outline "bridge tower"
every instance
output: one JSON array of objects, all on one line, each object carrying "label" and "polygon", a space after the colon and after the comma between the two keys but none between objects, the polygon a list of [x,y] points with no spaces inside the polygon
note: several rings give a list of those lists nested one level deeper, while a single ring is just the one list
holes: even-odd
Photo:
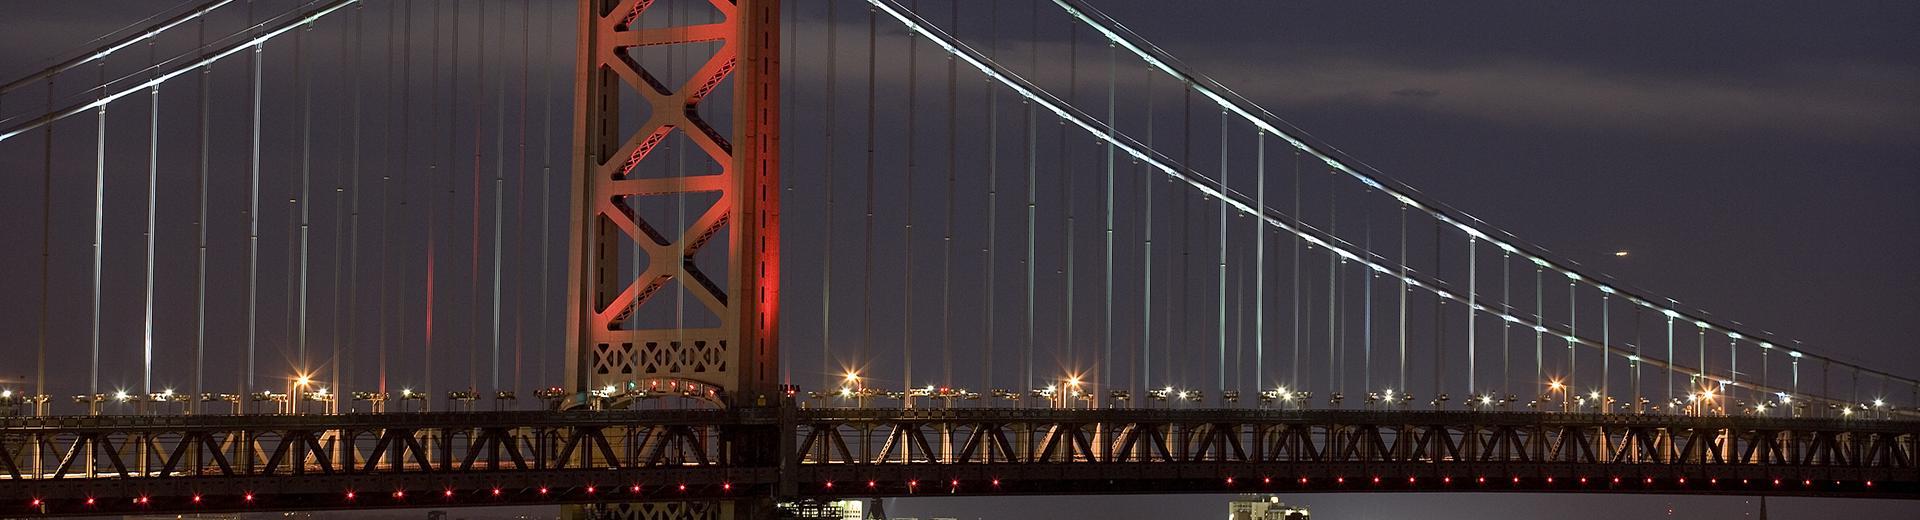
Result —
[{"label": "bridge tower", "polygon": [[[566,381],[575,396],[611,386],[619,392],[692,384],[715,401],[730,407],[772,406],[778,404],[779,198],[779,0],[703,0],[719,13],[716,23],[666,27],[641,21],[665,15],[655,0],[580,0],[575,96]],[[717,44],[719,48],[680,85],[648,69],[628,53],[637,47],[690,45],[703,49]],[[685,176],[642,176],[641,166],[655,150],[677,132],[713,162],[720,171],[685,172]],[[683,227],[673,218],[648,220],[682,195],[691,201],[712,201]],[[674,328],[674,290],[686,290],[686,313],[709,312],[717,326]],[[622,91],[644,100],[651,110],[635,131],[622,129]],[[620,274],[622,251],[642,250],[638,277]],[[711,123],[711,107],[731,102],[731,122]],[[696,256],[707,247],[725,247],[721,255]],[[733,99],[712,99],[717,92]]]}]

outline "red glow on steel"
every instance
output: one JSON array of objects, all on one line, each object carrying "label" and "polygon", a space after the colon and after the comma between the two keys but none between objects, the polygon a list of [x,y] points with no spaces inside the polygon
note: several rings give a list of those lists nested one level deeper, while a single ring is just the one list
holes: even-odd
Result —
[{"label": "red glow on steel", "polygon": [[545,487],[542,487],[538,489],[539,494],[543,495],[548,493],[549,489]]},{"label": "red glow on steel", "polygon": [[996,478],[992,480],[992,485],[996,487],[1000,486],[1000,480]]},{"label": "red glow on steel", "polygon": [[683,492],[687,491],[686,490],[686,485],[684,484],[679,484],[678,487],[678,491]]},{"label": "red glow on steel", "polygon": [[871,480],[867,482],[867,487],[872,488],[876,487],[877,483]]},{"label": "red glow on steel", "polygon": [[833,487],[833,483],[832,481],[828,481],[824,483],[824,487],[828,489],[832,489]]},{"label": "red glow on steel", "polygon": [[596,490],[594,486],[589,486],[585,488],[585,492],[589,494],[594,494]]},{"label": "red glow on steel", "polygon": [[198,503],[201,502],[202,497],[199,495],[195,495],[191,498],[194,503]]},{"label": "red glow on steel", "polygon": [[499,496],[502,494],[502,490],[498,488],[495,488],[491,489],[491,494],[495,496]]},{"label": "red glow on steel", "polygon": [[443,491],[443,496],[447,497],[451,497],[454,495],[454,491],[449,489],[450,490],[447,490]]},{"label": "red glow on steel", "polygon": [[351,491],[345,493],[345,498],[348,500],[353,500],[355,497],[355,493]]},{"label": "red glow on steel", "polygon": [[722,487],[723,491],[726,491],[731,489],[731,484],[729,483],[723,483]]},{"label": "red glow on steel", "polygon": [[405,497],[405,493],[404,490],[398,490],[393,493],[393,497],[397,499],[401,499]]},{"label": "red glow on steel", "polygon": [[631,491],[635,493],[639,493],[641,490],[641,486],[637,484],[631,486]]},{"label": "red glow on steel", "polygon": [[95,504],[96,500],[95,498],[90,497],[86,499],[86,504],[90,506]]}]

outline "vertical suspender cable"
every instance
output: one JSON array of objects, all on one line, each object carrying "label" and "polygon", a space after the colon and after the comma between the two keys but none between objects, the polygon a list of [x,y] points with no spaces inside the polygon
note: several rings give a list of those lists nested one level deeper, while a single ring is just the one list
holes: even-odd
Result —
[{"label": "vertical suspender cable", "polygon": [[[52,220],[53,147],[54,139],[53,124],[47,124],[43,144],[42,215],[41,268],[39,332],[36,349],[35,376],[35,416],[43,415],[47,406],[46,367],[46,345],[50,330],[50,287]],[[55,88],[55,82],[50,78],[47,82],[47,109],[52,112]]]},{"label": "vertical suspender cable", "polygon": [[[427,411],[431,407],[433,391],[432,379],[433,371],[433,359],[434,287],[437,252],[435,247],[434,208],[431,184],[436,174],[440,155],[429,152],[429,165],[427,178],[424,183],[425,217],[423,224],[426,236],[425,245],[427,259],[423,285],[424,314],[423,319],[423,360],[422,371],[424,380],[422,389],[426,398],[422,402],[421,411]],[[429,68],[430,86],[428,94],[429,136],[437,136],[439,131],[439,47],[440,21],[442,17],[441,1],[435,0],[431,10],[433,19],[430,40],[430,64]]]},{"label": "vertical suspender cable", "polygon": [[1577,282],[1569,280],[1569,313],[1567,343],[1567,351],[1569,371],[1567,385],[1570,397],[1577,388],[1577,353],[1576,347],[1577,329]]},{"label": "vertical suspender cable", "polygon": [[876,36],[877,8],[869,6],[867,49],[866,124],[865,205],[864,253],[862,282],[863,286],[863,325],[861,351],[855,359],[854,367],[860,367],[869,362],[873,344],[872,331],[872,319],[873,303],[872,288],[874,256],[875,196],[875,157],[877,136],[876,127]]},{"label": "vertical suspender cable", "polygon": [[[1502,355],[1501,392],[1511,397],[1510,332],[1512,321],[1503,319],[1501,323],[1502,331]],[[1503,251],[1501,264],[1502,268],[1502,292],[1501,303],[1503,315],[1511,316],[1513,312],[1511,304],[1510,263],[1511,265],[1510,253]]]},{"label": "vertical suspender cable", "polygon": [[[982,351],[983,387],[990,389],[996,388],[993,376],[993,353],[996,337],[995,301],[997,294],[996,287],[997,203],[998,171],[998,130],[999,122],[997,94],[999,90],[991,78],[983,78],[987,95],[988,113],[988,138],[987,233],[984,270],[986,288],[983,297],[985,334]],[[999,0],[992,0],[989,4],[989,56],[997,59],[999,25],[998,10]]]},{"label": "vertical suspender cable", "polygon": [[[904,177],[905,185],[904,209],[903,276],[902,351],[903,355],[903,408],[913,408],[912,381],[913,312],[913,203],[914,185],[913,178],[917,168],[916,160],[918,68],[918,34],[908,32],[908,61],[905,146],[906,158]],[[913,8],[917,12],[918,2],[916,1]]]},{"label": "vertical suspender cable", "polygon": [[[524,272],[526,259],[521,252],[525,250],[526,236],[526,219],[527,137],[531,68],[531,30],[532,0],[522,0],[521,13],[522,52],[521,56],[520,101],[517,117],[518,147],[518,158],[516,186],[516,231],[514,236],[516,243],[516,267]],[[510,388],[519,391],[523,389],[523,355],[526,307],[526,282],[524,276],[516,276],[515,280],[514,305],[513,313],[515,322],[514,335],[513,379]]]},{"label": "vertical suspender cable", "polygon": [[[495,98],[496,120],[494,197],[492,229],[493,233],[491,335],[491,342],[493,347],[490,386],[492,392],[501,392],[500,372],[501,368],[500,340],[502,296],[502,263],[505,166],[506,73],[495,72]],[[505,56],[506,38],[498,38],[499,54]],[[505,28],[507,18],[505,10],[500,9],[501,29]]]},{"label": "vertical suspender cable", "polygon": [[[478,27],[476,33],[475,44],[478,55],[478,69],[474,77],[478,92],[472,100],[473,154],[470,194],[470,248],[468,277],[469,281],[468,303],[469,317],[468,329],[469,361],[469,383],[466,389],[471,392],[477,388],[478,364],[477,360],[480,355],[479,329],[481,325],[479,284],[480,232],[479,222],[481,182],[482,144],[484,108],[490,102],[483,83],[487,77],[487,40],[496,38],[488,38],[486,8],[487,2],[481,1],[477,10]],[[490,346],[495,366],[498,359],[497,320],[495,320],[495,334]],[[460,24],[456,16],[455,35],[457,42]],[[459,79],[457,74],[454,78],[457,86]],[[459,48],[456,42],[454,49],[458,53]],[[460,59],[455,58],[456,66]]]},{"label": "vertical suspender cable", "polygon": [[[943,385],[953,386],[952,371],[951,296],[953,223],[954,217],[954,200],[957,160],[957,61],[950,52],[947,57],[947,149],[947,180],[945,206],[945,227],[943,239],[942,312],[942,345]],[[950,34],[959,37],[959,2],[952,2],[950,6],[952,28]]]},{"label": "vertical suspender cable", "polygon": [[1677,364],[1677,358],[1675,354],[1674,317],[1670,315],[1667,318],[1667,342],[1668,352],[1666,357],[1667,371],[1667,398],[1670,406],[1675,403],[1677,396],[1674,386],[1676,377],[1675,372]]},{"label": "vertical suspender cable", "polygon": [[821,332],[823,389],[829,388],[834,384],[835,364],[832,354],[832,314],[831,297],[833,268],[835,197],[834,174],[836,169],[834,132],[837,115],[835,104],[837,96],[837,37],[836,2],[829,0],[827,4],[827,89],[824,114],[824,159],[823,168],[825,187],[824,191],[826,211],[824,219],[825,246],[822,268]]},{"label": "vertical suspender cable", "polygon": [[[261,146],[260,129],[261,122],[261,77],[263,44],[256,44],[250,62],[252,76],[251,103],[251,130],[249,166],[249,208],[247,212],[249,221],[248,244],[248,263],[247,360],[241,390],[243,401],[257,386],[256,374],[258,283],[259,202]],[[252,5],[250,1],[249,13]]]},{"label": "vertical suspender cable", "polygon": [[1464,306],[1468,310],[1466,325],[1467,334],[1468,394],[1470,399],[1481,391],[1476,381],[1477,371],[1477,352],[1475,323],[1477,315],[1475,308],[1477,300],[1477,238],[1470,235],[1468,243],[1469,249],[1468,303]]},{"label": "vertical suspender cable", "polygon": [[[1076,257],[1076,215],[1073,197],[1073,164],[1066,153],[1068,145],[1065,120],[1058,120],[1057,154],[1060,171],[1060,193],[1065,219],[1064,231],[1065,247],[1065,261],[1063,269],[1059,271],[1065,284],[1061,322],[1064,328],[1064,339],[1061,344],[1068,371],[1077,372],[1082,369],[1075,355],[1075,307],[1076,299],[1074,270]],[[1077,49],[1079,24],[1070,20],[1067,47],[1069,58],[1068,72],[1069,84],[1067,98],[1070,105],[1077,102]]]},{"label": "vertical suspender cable", "polygon": [[[1293,385],[1296,391],[1304,390],[1306,386],[1301,379],[1300,370],[1302,345],[1305,342],[1302,337],[1301,302],[1301,272],[1300,238],[1298,234],[1294,234],[1292,252],[1292,296],[1293,326],[1292,337],[1293,355],[1290,365],[1292,372],[1289,384]],[[1293,170],[1293,221],[1296,226],[1301,222],[1301,154],[1297,149],[1294,153]]]},{"label": "vertical suspender cable", "polygon": [[[1373,390],[1371,379],[1372,371],[1371,359],[1373,331],[1372,325],[1373,305],[1373,280],[1377,275],[1371,270],[1364,267],[1361,269],[1363,294],[1363,316],[1362,325],[1363,361],[1363,385],[1359,391],[1364,392],[1369,392]],[[1372,213],[1369,206],[1362,205],[1363,215],[1364,243],[1366,251],[1373,251],[1371,217]]]},{"label": "vertical suspender cable", "polygon": [[1400,223],[1399,228],[1400,233],[1399,242],[1400,249],[1399,260],[1400,265],[1397,318],[1398,322],[1397,327],[1399,362],[1396,386],[1399,392],[1405,393],[1410,387],[1407,380],[1407,302],[1409,274],[1409,262],[1407,242],[1407,207],[1404,203],[1399,206]]},{"label": "vertical suspender cable", "polygon": [[[541,186],[540,235],[540,254],[541,258],[539,328],[545,331],[550,324],[550,253],[551,247],[549,219],[551,215],[552,155],[553,146],[552,137],[552,88],[553,80],[544,81],[541,97],[543,103],[542,126],[543,130]],[[543,40],[550,52],[552,44],[553,7],[543,10]],[[536,356],[539,360],[535,379],[537,384],[547,377],[547,355]],[[548,78],[551,71],[551,59],[542,59],[540,78]]]},{"label": "vertical suspender cable", "polygon": [[1609,392],[1610,382],[1610,353],[1612,346],[1610,338],[1610,295],[1603,293],[1602,302],[1602,346],[1600,354],[1602,359],[1602,373],[1598,388],[1600,393],[1598,405],[1603,412],[1611,412],[1612,408],[1608,401],[1612,396]]},{"label": "vertical suspender cable", "polygon": [[[306,34],[312,30],[308,25],[295,32],[295,74],[302,98],[301,127],[300,134],[302,139],[300,193],[296,203],[299,208],[299,241],[297,305],[298,323],[294,338],[297,351],[296,369],[304,377],[313,368],[307,352],[307,344],[309,269],[310,196],[312,103],[312,72],[305,70],[303,43]],[[291,407],[298,408],[298,403],[290,403]]]},{"label": "vertical suspender cable", "polygon": [[[1172,284],[1181,292],[1179,307],[1175,307],[1179,313],[1179,322],[1181,322],[1181,338],[1192,338],[1192,326],[1188,326],[1187,311],[1193,305],[1189,305],[1187,287],[1193,277],[1188,275],[1188,260],[1192,254],[1192,226],[1188,225],[1188,220],[1192,215],[1192,197],[1181,191],[1181,229],[1178,234],[1181,238],[1181,261],[1173,269],[1173,273],[1182,278]],[[1194,99],[1191,88],[1181,88],[1181,166],[1191,168],[1193,163],[1192,159],[1194,144]],[[1190,383],[1187,379],[1187,364],[1183,358],[1179,380],[1183,386]],[[1171,355],[1174,343],[1167,339],[1167,355]],[[1170,327],[1166,334],[1174,334]],[[1173,364],[1166,367],[1173,368]]]},{"label": "vertical suspender cable", "polygon": [[[1217,326],[1216,339],[1218,353],[1218,368],[1217,375],[1222,392],[1228,387],[1228,375],[1226,367],[1226,276],[1228,268],[1227,254],[1228,248],[1227,240],[1228,200],[1224,196],[1219,199],[1219,227],[1217,234],[1216,324]],[[1222,110],[1220,130],[1220,183],[1223,193],[1229,189],[1227,181],[1227,151],[1228,113]]]},{"label": "vertical suspender cable", "polygon": [[[1109,40],[1107,111],[1108,140],[1105,152],[1106,169],[1104,210],[1105,214],[1104,316],[1103,321],[1103,357],[1098,384],[1112,386],[1111,376],[1114,372],[1112,359],[1113,337],[1114,241],[1114,205],[1115,189],[1114,178],[1115,160],[1112,139],[1116,134],[1117,125],[1115,97],[1116,91],[1116,46]],[[1096,402],[1100,399],[1096,393]]]},{"label": "vertical suspender cable", "polygon": [[[1536,291],[1534,320],[1537,325],[1534,330],[1536,343],[1535,355],[1536,365],[1536,375],[1534,384],[1540,384],[1545,381],[1544,370],[1544,329],[1545,320],[1543,312],[1544,306],[1544,294],[1543,269],[1536,264],[1536,276],[1535,285]],[[1554,389],[1550,386],[1549,391]]]},{"label": "vertical suspender cable", "polygon": [[[1329,256],[1327,293],[1329,297],[1327,309],[1328,359],[1327,385],[1330,399],[1344,389],[1345,375],[1338,364],[1340,351],[1340,329],[1338,325],[1339,308],[1337,268],[1342,261],[1338,254],[1338,250],[1332,247],[1327,247]],[[1337,237],[1337,191],[1333,190],[1330,183],[1328,215],[1329,215],[1327,235]]]},{"label": "vertical suspender cable", "polygon": [[[1142,223],[1143,232],[1142,249],[1142,297],[1141,306],[1142,318],[1141,351],[1142,369],[1140,375],[1141,390],[1152,388],[1151,376],[1152,360],[1153,281],[1153,233],[1154,229],[1153,208],[1153,190],[1154,180],[1152,175],[1142,175],[1141,202],[1144,208]],[[1152,79],[1155,75],[1151,69],[1144,69],[1147,77],[1144,89],[1146,100],[1145,124],[1148,147],[1152,147],[1154,132],[1154,104]],[[1137,393],[1136,398],[1145,398]],[[1139,165],[1137,158],[1133,163]]]},{"label": "vertical suspender cable", "polygon": [[[159,88],[157,84],[150,88],[149,157],[147,186],[146,245],[145,257],[144,310],[142,347],[143,361],[143,397],[152,395],[153,347],[153,305],[157,202],[159,119]],[[149,38],[150,63],[154,50],[154,41]]]},{"label": "vertical suspender cable", "polygon": [[[1265,321],[1264,304],[1266,259],[1265,261],[1265,224],[1255,223],[1256,248],[1255,263],[1255,294],[1254,345],[1256,365],[1254,391],[1258,393],[1264,390],[1264,359]],[[1256,203],[1261,208],[1266,208],[1266,177],[1265,130],[1256,130]]]},{"label": "vertical suspender cable", "polygon": [[353,22],[354,42],[351,50],[352,56],[348,65],[352,97],[350,168],[351,174],[349,220],[348,282],[346,339],[347,357],[343,360],[339,340],[335,341],[334,363],[338,367],[334,381],[336,410],[340,407],[339,400],[353,398],[348,389],[355,387],[352,352],[358,340],[359,292],[359,252],[360,190],[362,167],[362,113],[363,105],[361,59],[364,53],[364,3],[355,7]]},{"label": "vertical suspender cable", "polygon": [[[103,218],[105,156],[106,140],[106,107],[103,103],[97,110],[96,169],[94,183],[94,229],[92,245],[93,255],[91,288],[92,292],[91,333],[91,368],[89,382],[90,413],[98,414],[99,403],[100,322]],[[99,60],[100,85],[105,85],[105,60]]]},{"label": "vertical suspender cable", "polygon": [[[207,208],[208,174],[210,170],[210,86],[212,64],[202,68],[199,85],[198,109],[200,113],[198,123],[200,160],[197,175],[197,203],[198,211],[195,222],[197,237],[196,252],[195,327],[194,382],[188,406],[189,413],[200,413],[204,384],[205,336],[206,314],[205,304],[207,269]],[[203,17],[198,23],[197,40],[204,46],[206,21]]]},{"label": "vertical suspender cable", "polygon": [[[1027,166],[1026,215],[1026,235],[1027,241],[1025,265],[1026,275],[1026,332],[1023,340],[1025,385],[1020,391],[1035,387],[1037,383],[1033,373],[1033,358],[1035,327],[1036,259],[1037,125],[1035,109],[1030,99],[1023,98],[1022,103],[1026,111],[1025,151]],[[1031,31],[1029,42],[1030,70],[1038,71],[1038,3],[1034,2],[1029,19]]]}]

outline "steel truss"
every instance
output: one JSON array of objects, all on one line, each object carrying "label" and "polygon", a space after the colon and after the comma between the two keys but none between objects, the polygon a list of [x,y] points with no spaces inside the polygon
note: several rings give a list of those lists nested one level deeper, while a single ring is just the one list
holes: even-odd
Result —
[{"label": "steel truss", "polygon": [[[100,515],[117,513],[471,506],[508,503],[711,502],[721,507],[754,497],[851,497],[952,494],[1429,490],[1756,494],[1920,498],[1920,423],[1904,421],[1469,412],[1267,410],[803,409],[791,407],[729,410],[437,413],[295,416],[88,417],[6,418],[0,424],[0,514]],[[764,432],[776,427],[787,435],[777,459],[768,456]]]}]

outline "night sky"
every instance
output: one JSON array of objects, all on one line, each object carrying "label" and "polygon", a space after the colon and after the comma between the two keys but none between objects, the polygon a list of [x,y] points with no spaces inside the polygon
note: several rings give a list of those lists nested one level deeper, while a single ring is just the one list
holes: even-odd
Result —
[{"label": "night sky", "polygon": [[[1805,349],[1901,375],[1920,375],[1920,359],[1909,354],[1920,320],[1920,208],[1920,30],[1920,7],[1904,2],[1780,3],[1614,3],[1592,7],[1531,3],[1168,2],[1099,0],[1090,2],[1186,63],[1383,173],[1595,272],[1804,344]],[[567,2],[534,2],[534,18],[558,12],[551,37],[533,28],[526,62],[520,61],[520,2],[486,2],[511,17],[483,83],[465,62],[475,93],[499,87],[507,104],[459,112],[480,135],[431,136],[422,107],[372,118],[385,124],[413,118],[412,140],[450,147],[447,184],[443,241],[444,329],[458,352],[485,338],[486,283],[469,295],[468,168],[474,151],[492,154],[497,107],[508,167],[518,169],[518,130],[527,130],[529,172],[540,172],[542,92],[552,92],[555,154],[568,139],[571,27]],[[1495,512],[1526,518],[1748,518],[1758,506],[1749,498],[1463,494],[1288,495],[1325,518],[1484,518]],[[40,140],[0,143],[0,218],[17,224],[0,229],[0,291],[10,295],[0,328],[0,383],[30,385],[39,306]],[[83,371],[86,340],[88,236],[91,231],[92,117],[83,115],[59,124],[56,175],[56,238],[54,372]],[[794,11],[788,101],[788,242],[816,239],[820,200],[818,144],[823,90],[824,2],[787,0]],[[85,2],[15,2],[0,13],[0,78],[19,78],[88,44],[89,40],[173,5],[164,1],[101,0]],[[838,157],[836,228],[835,296],[856,294],[859,178],[865,54],[864,4],[839,3]],[[889,514],[972,518],[1210,518],[1225,504],[1221,496],[896,500]],[[508,373],[527,388],[557,379],[558,308],[545,328],[535,316],[537,201],[525,183],[509,189],[510,250],[508,314],[519,315],[526,361]],[[224,341],[210,361],[231,368],[244,245],[244,146],[216,149],[215,257],[209,339]],[[192,121],[167,134],[185,153],[163,169],[162,300],[159,338],[186,343],[191,271]],[[270,182],[263,187],[263,286],[285,285],[284,173],[298,165],[293,84],[283,62],[270,75]],[[107,230],[109,313],[132,317],[103,323],[106,350],[137,353],[142,213],[128,210],[128,224]],[[806,385],[821,371],[819,313],[793,303],[818,299],[820,248],[798,245],[788,272],[788,369]],[[109,202],[139,209],[144,203],[146,104],[115,108],[112,142],[130,147],[110,155]],[[1772,500],[1773,518],[1911,516],[1913,504],[1854,500]],[[220,65],[214,119],[227,140],[244,144],[243,61]],[[922,104],[935,112],[921,150],[944,147],[944,64],[922,46]],[[338,136],[346,85],[338,74],[321,73],[315,135]],[[1000,0],[1000,45],[1023,52],[1030,42],[1026,1]],[[1080,49],[1082,95],[1104,94],[1105,54],[1083,31]],[[927,230],[913,242],[929,263],[939,261],[940,196],[920,193]],[[385,0],[368,7],[368,70],[384,70]],[[286,338],[285,294],[262,289],[262,338]],[[1042,59],[1057,64],[1066,30],[1055,7],[1043,4]],[[316,228],[317,294],[329,296],[332,227]],[[961,35],[973,42],[988,27],[986,1],[967,1]],[[41,109],[43,90],[0,98],[0,118]],[[315,55],[338,68],[339,25],[315,30]],[[418,363],[419,330],[392,333],[399,368]],[[102,385],[138,385],[138,363],[107,362]],[[834,335],[858,335],[858,304],[835,302]],[[466,355],[442,360],[440,389],[467,384]],[[979,179],[962,179],[964,218],[978,213]],[[925,187],[944,182],[944,152],[926,160]],[[195,107],[169,87],[163,111],[188,115]],[[1163,76],[1156,87],[1159,115],[1179,100]],[[387,161],[386,150],[368,122],[368,162]],[[284,342],[263,342],[262,366],[283,361]],[[321,165],[336,165],[345,147],[335,140],[321,146]],[[313,191],[329,194],[338,167],[322,166]],[[897,311],[884,310],[879,333],[899,334]],[[64,377],[56,396],[85,391],[83,378]],[[322,197],[312,219],[330,226],[336,214]],[[951,4],[929,0],[920,9],[943,21]],[[382,79],[366,102],[384,108],[389,84]],[[545,276],[556,287],[565,280],[558,254]],[[1036,77],[1058,93],[1066,81],[1052,70]],[[417,295],[394,322],[420,320]],[[882,133],[901,125],[895,110],[883,108]],[[424,170],[434,152],[423,152],[400,170]],[[1004,229],[1012,230],[1016,204],[1002,199]],[[356,316],[385,325],[369,299]],[[1181,130],[1163,116],[1154,127],[1163,137]],[[315,328],[332,327],[334,312],[318,309]],[[184,373],[180,355],[169,350],[161,363]],[[903,71],[899,56],[883,56],[882,71]],[[364,345],[355,377],[372,378]],[[423,216],[416,199],[393,222]],[[1135,110],[1147,99],[1123,93],[1121,105]],[[893,79],[880,103],[903,100]],[[262,1],[261,12],[282,11],[293,3]],[[396,232],[395,245],[421,237],[413,230]],[[415,70],[416,91],[428,91],[427,76]],[[418,266],[419,250],[392,256]],[[1203,129],[1219,123],[1209,113],[1195,118]],[[480,191],[483,220],[494,191]],[[484,276],[492,264],[484,255],[473,268]],[[1196,231],[1214,214],[1196,210]],[[565,200],[553,185],[556,219]],[[495,156],[481,162],[490,179]],[[216,380],[231,387],[233,370]]]}]

